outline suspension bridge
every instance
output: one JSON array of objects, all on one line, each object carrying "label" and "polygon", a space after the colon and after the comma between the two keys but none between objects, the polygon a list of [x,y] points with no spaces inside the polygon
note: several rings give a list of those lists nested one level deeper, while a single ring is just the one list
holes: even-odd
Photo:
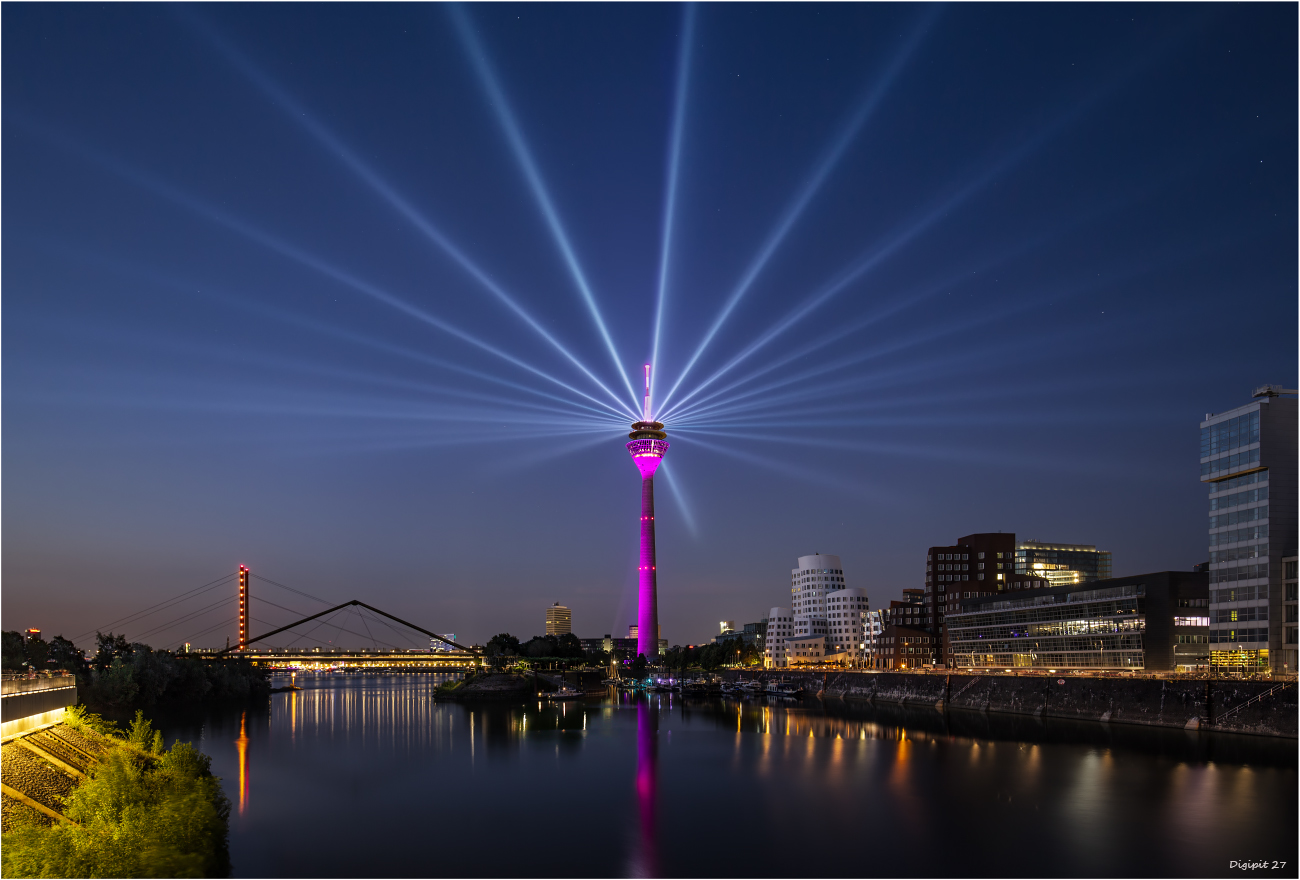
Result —
[{"label": "suspension bridge", "polygon": [[[76,636],[75,642],[123,627],[122,637],[133,643],[159,639],[158,648],[220,659],[239,658],[277,668],[364,668],[461,669],[478,665],[482,652],[457,642],[454,635],[432,631],[356,599],[336,604],[293,587],[254,574],[241,564],[237,571]],[[253,597],[253,581],[329,607],[311,614],[260,595]],[[280,625],[252,615],[254,603],[293,615],[292,622]],[[225,648],[195,648],[192,644],[205,637],[213,638],[232,630],[237,634],[233,645],[227,636]],[[220,590],[233,588],[234,598],[227,595],[195,608],[196,602]],[[179,630],[202,626],[184,637],[174,637]],[[167,611],[167,620],[158,620]],[[427,637],[425,642],[412,634]]]}]

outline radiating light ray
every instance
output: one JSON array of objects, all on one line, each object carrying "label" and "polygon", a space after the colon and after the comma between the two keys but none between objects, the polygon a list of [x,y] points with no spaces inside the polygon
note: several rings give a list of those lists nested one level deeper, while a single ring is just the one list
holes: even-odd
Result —
[{"label": "radiating light ray", "polygon": [[[210,205],[138,169],[89,151],[54,134],[23,122],[24,126],[54,142],[75,155],[88,159],[117,175],[169,201],[260,244],[265,247],[417,320],[442,331],[557,385],[574,394],[617,412],[607,404],[534,366],[410,303],[252,225]],[[635,419],[635,409],[630,412]]]},{"label": "radiating light ray", "polygon": [[687,107],[688,87],[695,14],[695,3],[688,3],[683,7],[682,34],[680,43],[673,115],[669,140],[666,189],[656,301],[650,363],[657,366],[662,325],[675,225],[676,203],[681,149]]},{"label": "radiating light ray", "polygon": [[684,420],[734,404],[741,400],[794,384],[889,354],[923,345],[957,333],[966,333],[974,328],[1004,321],[1017,314],[1033,309],[1040,309],[1093,290],[1101,284],[1111,285],[1121,280],[1130,279],[1164,264],[1180,259],[1186,252],[1177,252],[1139,263],[1130,263],[1121,270],[1110,270],[1100,282],[1095,278],[1085,282],[1062,283],[1049,293],[1039,290],[1036,297],[1022,299],[998,310],[985,310],[978,318],[965,320],[959,325],[942,326],[896,340],[890,345],[875,348],[812,368],[773,383],[732,396],[726,401],[711,405],[702,404],[677,414],[673,424],[679,424]]},{"label": "radiating light ray", "polygon": [[599,447],[609,447],[609,434],[603,434],[581,441],[576,441],[565,444],[548,443],[529,444],[520,447],[519,455],[512,452],[511,456],[494,459],[495,465],[487,470],[494,473],[503,474],[534,467],[543,463],[567,456],[583,450]]},{"label": "radiating light ray", "polygon": [[664,476],[665,482],[678,506],[678,508],[689,531],[693,537],[698,537],[698,528],[690,505],[683,490],[675,476],[671,468],[667,467],[666,460],[659,465],[658,473]]},{"label": "radiating light ray", "polygon": [[[853,265],[842,272],[808,303],[798,309],[784,329],[806,316],[945,219],[994,181],[1038,151],[1081,119],[1095,106],[1104,100],[1143,68],[1152,65],[1154,57],[1164,55],[1193,28],[1186,25],[1136,62],[1117,72],[1068,110],[1058,115],[965,184],[959,187],[955,193],[912,222],[901,232],[878,243],[870,249]],[[686,374],[682,374],[661,405],[677,390]],[[698,358],[703,348],[696,351],[688,365],[687,370]]]},{"label": "radiating light ray", "polygon": [[533,411],[553,418],[558,412],[561,416],[590,418],[594,414],[605,417],[613,429],[621,428],[623,422],[612,420],[607,412],[557,397],[555,402],[569,410],[557,410],[556,405],[536,403],[443,385],[322,364],[317,362],[258,351],[254,352],[202,341],[159,338],[133,332],[129,329],[107,327],[100,322],[91,327],[73,328],[61,323],[56,327],[61,334],[126,345],[135,350],[148,348],[189,358],[197,356],[249,367],[271,367],[311,376],[360,382],[426,394],[437,394]]},{"label": "radiating light ray", "polygon": [[489,60],[467,14],[458,4],[448,4],[447,9],[484,89],[487,93],[490,105],[553,236],[574,281],[608,350],[617,373],[623,380],[635,408],[637,397],[626,371],[625,363],[618,353],[562,222]]},{"label": "radiating light ray", "polygon": [[288,91],[267,75],[239,50],[226,41],[208,25],[199,28],[207,39],[231,64],[275,103],[287,110],[287,116],[306,130],[393,209],[439,248],[467,273],[607,394],[620,406],[624,405],[622,400],[579,359],[507,292],[496,280],[475,263],[432,222],[350,149],[326,126],[314,118]]},{"label": "radiating light ray", "polygon": [[65,245],[44,240],[26,239],[24,245],[49,251],[60,257],[91,262],[132,280],[144,280],[160,288],[204,299],[210,302],[350,343],[375,351],[479,379],[506,388],[606,417],[616,412],[599,400],[592,406],[444,359],[308,317],[300,313],[270,305],[261,299],[245,297],[206,283],[177,278],[103,254],[71,249]]},{"label": "radiating light ray", "polygon": [[814,197],[820,190],[862,128],[875,112],[938,15],[939,6],[933,6],[923,17],[872,85],[787,207],[732,291],[661,404],[665,407],[740,301],[744,297]]},{"label": "radiating light ray", "polygon": [[[706,431],[693,430],[683,431],[679,429],[678,434],[689,434],[690,443],[700,444],[697,434],[721,437],[733,440],[739,438],[766,443],[838,450],[860,454],[865,453],[907,458],[917,458],[955,464],[976,464],[991,465],[1013,469],[1026,466],[1083,474],[1117,474],[1116,464],[1108,462],[1093,462],[1072,456],[1047,456],[1026,454],[1022,449],[1011,453],[974,449],[968,446],[952,447],[920,446],[914,443],[893,444],[846,441],[804,436],[784,436],[770,433]],[[1136,474],[1147,469],[1134,466],[1130,470]]]},{"label": "radiating light ray", "polygon": [[680,441],[732,458],[768,469],[781,474],[828,487],[842,493],[847,493],[860,500],[863,494],[870,492],[873,496],[876,492],[842,475],[825,474],[817,470],[790,464],[789,462],[755,454],[744,448],[714,444],[702,439],[703,432],[692,431],[685,437],[678,436]]}]

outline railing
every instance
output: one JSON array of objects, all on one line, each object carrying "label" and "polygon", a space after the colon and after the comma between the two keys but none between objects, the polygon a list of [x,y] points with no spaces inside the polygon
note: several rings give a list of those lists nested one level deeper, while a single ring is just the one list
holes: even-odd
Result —
[{"label": "railing", "polygon": [[1214,723],[1219,723],[1224,719],[1254,703],[1258,702],[1278,691],[1289,686],[1289,683],[1284,682],[1245,701],[1220,713],[1216,713],[1214,719]]},{"label": "railing", "polygon": [[21,674],[3,674],[3,680],[0,684],[0,690],[4,695],[56,689],[68,687],[75,687],[75,678],[72,674],[65,671],[61,671],[54,673],[45,673],[33,675]]}]

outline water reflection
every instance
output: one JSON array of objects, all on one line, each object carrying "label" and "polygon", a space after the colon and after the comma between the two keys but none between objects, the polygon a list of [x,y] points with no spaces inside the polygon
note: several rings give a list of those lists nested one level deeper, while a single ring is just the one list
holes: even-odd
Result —
[{"label": "water reflection", "polygon": [[635,781],[639,833],[632,855],[630,873],[633,877],[660,877],[656,826],[657,812],[657,777],[659,709],[648,700],[637,704],[637,761]]},{"label": "water reflection", "polygon": [[[1005,876],[1062,872],[1103,876],[1223,874],[1222,856],[1250,849],[1295,861],[1296,761],[1294,742],[1119,726],[830,703],[618,695],[582,701],[473,706],[435,701],[438,676],[302,676],[302,691],[275,694],[264,708],[158,720],[168,737],[199,741],[239,810],[230,832],[234,872],[246,876],[427,876],[432,838],[441,874],[461,876],[766,876],[807,873],[807,850],[796,841],[857,841],[865,833],[889,845],[872,848],[872,869],[883,875]],[[831,846],[818,849],[819,872],[861,876],[862,848]],[[347,842],[305,848],[286,842],[316,839],[347,815]],[[1014,863],[996,863],[990,841],[1017,856]],[[945,828],[945,847],[932,846],[936,822]],[[259,774],[257,800],[250,798],[252,766]],[[500,822],[510,825],[510,845],[501,845]],[[542,821],[507,821],[521,811]],[[761,846],[719,845],[719,841],[755,841]]]},{"label": "water reflection", "polygon": [[240,727],[239,736],[235,742],[238,754],[239,768],[239,814],[243,814],[246,807],[248,795],[248,775],[247,758],[249,739],[247,735],[247,711],[242,711],[240,719]]}]

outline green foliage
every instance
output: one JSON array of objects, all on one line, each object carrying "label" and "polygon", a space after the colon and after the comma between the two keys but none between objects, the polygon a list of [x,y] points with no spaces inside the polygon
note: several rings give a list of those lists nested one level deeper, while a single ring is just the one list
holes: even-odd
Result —
[{"label": "green foliage", "polygon": [[559,636],[555,641],[556,645],[556,652],[555,656],[562,658],[580,659],[584,656],[581,643],[578,637],[571,633],[567,633]]},{"label": "green foliage", "polygon": [[638,654],[637,658],[633,661],[630,667],[630,670],[634,678],[645,678],[648,666],[648,662],[644,654]]},{"label": "green foliage", "polygon": [[[138,713],[125,742],[109,750],[67,800],[64,813],[75,825],[21,826],[3,835],[2,868],[4,877],[199,877],[225,874],[228,869],[226,838],[230,806],[210,768],[210,759],[184,742],[163,753],[161,735]],[[90,717],[83,711],[76,714],[76,724],[87,725]],[[138,742],[147,747],[137,751]]]},{"label": "green foliage", "polygon": [[485,647],[485,653],[490,656],[503,655],[517,655],[521,654],[519,639],[508,633],[501,633],[489,639]]},{"label": "green foliage", "polygon": [[89,712],[86,706],[82,705],[67,708],[64,718],[65,723],[74,730],[83,731],[88,731],[102,735],[120,738],[123,734],[115,723],[103,719],[99,714]]},{"label": "green foliage", "polygon": [[240,658],[205,660],[195,656],[154,649],[141,643],[129,643],[121,636],[97,634],[99,648],[93,662],[89,694],[93,703],[114,708],[151,707],[160,704],[194,702],[201,700],[244,700],[270,693],[270,683],[267,671]]},{"label": "green foliage", "polygon": [[19,631],[3,631],[0,647],[0,656],[4,670],[14,672],[24,669],[27,664],[24,635]]}]

